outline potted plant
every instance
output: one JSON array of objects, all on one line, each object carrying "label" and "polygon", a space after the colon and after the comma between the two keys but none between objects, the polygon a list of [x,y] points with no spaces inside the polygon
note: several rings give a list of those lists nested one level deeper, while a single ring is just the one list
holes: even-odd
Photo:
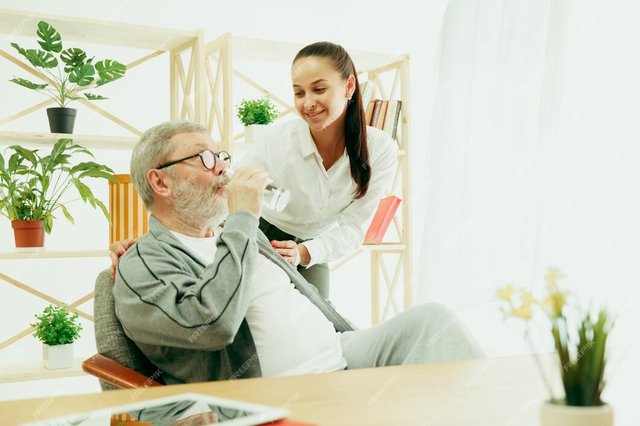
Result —
[{"label": "potted plant", "polygon": [[243,99],[237,107],[237,116],[245,128],[245,141],[251,142],[253,139],[254,125],[263,125],[270,124],[277,117],[279,113],[275,105],[272,103],[271,99],[266,96],[258,99]]},{"label": "potted plant", "polygon": [[[37,247],[41,248],[44,244],[44,232],[51,233],[55,215],[59,210],[72,224],[74,220],[61,198],[68,190],[74,187],[83,202],[94,208],[99,207],[108,220],[110,216],[105,206],[93,193],[85,183],[88,178],[100,178],[118,182],[110,168],[92,161],[72,162],[78,154],[93,157],[92,152],[68,139],[59,139],[49,155],[41,156],[38,150],[31,150],[15,144],[6,149],[13,152],[6,160],[0,153],[0,213],[6,216],[12,223],[16,238],[16,247],[32,251],[30,248]],[[22,235],[34,229],[38,232],[38,239],[33,243],[22,240]]]},{"label": "potted plant", "polygon": [[610,315],[605,309],[593,310],[581,310],[572,299],[569,292],[560,288],[558,281],[563,276],[559,270],[551,268],[545,277],[546,285],[545,293],[541,300],[536,299],[529,290],[516,288],[511,284],[497,291],[502,304],[501,308],[506,317],[517,318],[526,322],[526,339],[533,346],[529,332],[529,324],[538,310],[543,312],[549,323],[549,330],[554,343],[560,375],[564,391],[564,396],[556,396],[536,353],[535,356],[550,397],[541,407],[542,426],[552,426],[559,425],[568,426],[613,425],[613,412],[610,406],[600,399],[604,386],[604,375],[606,360],[606,347],[607,339],[613,326],[613,321]]},{"label": "potted plant", "polygon": [[47,108],[51,133],[72,133],[76,114],[76,109],[65,107],[68,103],[74,100],[81,99],[80,94],[90,101],[107,99],[106,97],[84,91],[92,86],[97,72],[98,79],[94,82],[96,86],[101,86],[123,77],[126,71],[126,66],[112,59],[105,59],[94,63],[94,57],[88,57],[84,50],[77,48],[68,48],[63,50],[61,36],[56,29],[45,21],[39,21],[37,28],[38,43],[42,49],[24,49],[16,43],[10,43],[17,51],[21,55],[35,67],[43,72],[42,78],[45,82],[38,84],[22,78],[14,78],[9,81],[22,86],[40,92],[56,101],[59,107]]},{"label": "potted plant", "polygon": [[79,336],[82,327],[78,320],[78,313],[72,314],[63,307],[51,305],[48,305],[40,315],[36,315],[36,322],[29,325],[35,329],[33,336],[43,342],[43,361],[44,367],[49,369],[70,368],[73,364],[73,343]]}]

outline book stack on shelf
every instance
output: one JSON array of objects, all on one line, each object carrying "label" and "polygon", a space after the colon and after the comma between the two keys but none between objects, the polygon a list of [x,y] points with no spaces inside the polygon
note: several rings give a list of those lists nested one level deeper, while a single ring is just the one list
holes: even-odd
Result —
[{"label": "book stack on shelf", "polygon": [[397,130],[400,117],[402,102],[401,100],[393,100],[371,99],[373,92],[374,84],[369,81],[367,81],[362,84],[361,88],[363,101],[363,105],[366,105],[365,115],[366,123],[370,126],[375,127],[384,131],[388,134],[395,140],[397,140]]},{"label": "book stack on shelf", "polygon": [[369,101],[366,111],[366,120],[368,125],[382,130],[389,134],[394,140],[397,140],[397,131],[401,109],[402,101],[398,100],[389,100],[376,99]]}]

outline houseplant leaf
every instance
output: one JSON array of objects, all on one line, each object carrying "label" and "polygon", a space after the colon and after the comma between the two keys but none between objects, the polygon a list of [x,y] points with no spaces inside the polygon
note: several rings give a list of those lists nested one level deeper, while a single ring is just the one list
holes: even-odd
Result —
[{"label": "houseplant leaf", "polygon": [[87,92],[85,92],[84,95],[88,100],[103,100],[110,99],[101,95],[97,95]]},{"label": "houseplant leaf", "polygon": [[95,74],[95,70],[93,66],[88,64],[84,64],[86,65],[81,65],[73,69],[69,75],[69,81],[78,85],[79,86],[86,86],[92,83],[94,78],[93,77]]},{"label": "houseplant leaf", "polygon": [[46,83],[42,84],[37,84],[23,78],[14,78],[10,80],[8,81],[10,81],[21,86],[31,89],[36,90],[40,90],[44,89],[49,86]]},{"label": "houseplant leaf", "polygon": [[41,40],[37,42],[43,49],[49,52],[54,52],[58,53],[62,51],[62,46],[61,37],[57,30],[51,25],[44,21],[40,21],[38,24],[38,29],[36,33]]},{"label": "houseplant leaf", "polygon": [[54,68],[58,65],[58,61],[51,53],[40,50],[28,49],[24,51],[24,56],[33,66],[43,68]]},{"label": "houseplant leaf", "polygon": [[14,150],[19,157],[16,157],[16,160],[20,158],[24,158],[28,161],[35,167],[38,162],[38,159],[36,154],[37,150],[30,150],[19,145],[13,145],[8,148]]},{"label": "houseplant leaf", "polygon": [[75,222],[73,218],[69,212],[66,206],[65,206],[61,204],[60,207],[64,215],[70,223],[74,224]]},{"label": "houseplant leaf", "polygon": [[97,82],[97,85],[100,86],[108,83],[123,77],[126,71],[126,66],[114,60],[109,59],[105,59],[96,63],[95,68],[100,78]]},{"label": "houseplant leaf", "polygon": [[72,71],[77,67],[81,65],[85,64],[87,57],[86,53],[81,49],[77,48],[71,48],[65,50],[61,52],[60,58],[66,65],[63,70],[68,73]]}]

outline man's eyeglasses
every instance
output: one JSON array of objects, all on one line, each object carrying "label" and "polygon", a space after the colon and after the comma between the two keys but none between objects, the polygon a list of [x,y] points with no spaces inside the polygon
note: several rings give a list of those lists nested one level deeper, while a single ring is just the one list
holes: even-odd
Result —
[{"label": "man's eyeglasses", "polygon": [[202,163],[205,168],[209,170],[213,170],[215,168],[217,159],[226,163],[228,167],[231,161],[231,156],[227,152],[223,151],[216,153],[208,149],[196,154],[177,160],[165,163],[155,168],[158,169],[163,169],[176,164],[196,157],[200,157]]}]

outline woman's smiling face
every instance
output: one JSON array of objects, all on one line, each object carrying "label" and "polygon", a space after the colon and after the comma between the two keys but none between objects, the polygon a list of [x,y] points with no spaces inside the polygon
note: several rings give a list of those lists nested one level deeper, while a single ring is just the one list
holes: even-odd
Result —
[{"label": "woman's smiling face", "polygon": [[299,114],[308,124],[312,131],[318,131],[326,128],[338,120],[343,121],[348,98],[351,94],[350,86],[354,84],[355,76],[345,80],[328,59],[311,56],[297,60],[292,66],[292,78],[295,107]]}]

